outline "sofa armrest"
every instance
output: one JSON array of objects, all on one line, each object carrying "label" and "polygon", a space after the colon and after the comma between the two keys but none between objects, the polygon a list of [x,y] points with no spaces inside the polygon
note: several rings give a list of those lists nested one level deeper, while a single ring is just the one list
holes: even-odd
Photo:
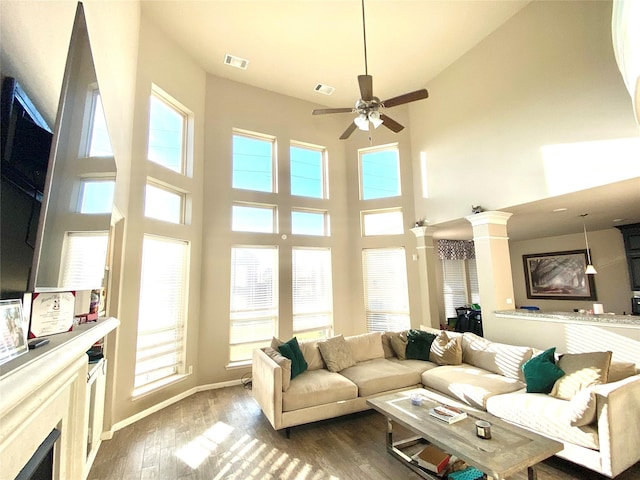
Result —
[{"label": "sofa armrest", "polygon": [[262,410],[274,429],[278,430],[282,428],[282,368],[266,354],[260,349],[254,349],[253,353],[252,374],[252,393]]},{"label": "sofa armrest", "polygon": [[612,383],[598,385],[594,389],[596,396],[598,418],[597,422],[603,471],[611,476],[615,476],[640,460],[640,423],[635,421],[640,413],[640,374]]}]

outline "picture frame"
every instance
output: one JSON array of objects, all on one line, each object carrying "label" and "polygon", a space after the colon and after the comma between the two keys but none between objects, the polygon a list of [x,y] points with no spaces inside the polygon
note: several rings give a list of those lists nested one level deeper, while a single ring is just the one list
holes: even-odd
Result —
[{"label": "picture frame", "polygon": [[11,299],[7,300],[0,300],[0,365],[18,356],[28,352],[27,334],[28,328],[28,319],[25,320],[22,308],[22,301],[18,299]]},{"label": "picture frame", "polygon": [[72,331],[75,308],[75,291],[62,291],[60,292],[36,292],[32,294],[31,316],[28,337],[33,338]]},{"label": "picture frame", "polygon": [[595,285],[593,275],[587,275],[585,271],[587,264],[587,249],[523,255],[524,270],[527,298],[532,299],[579,300],[591,301],[597,300]]}]

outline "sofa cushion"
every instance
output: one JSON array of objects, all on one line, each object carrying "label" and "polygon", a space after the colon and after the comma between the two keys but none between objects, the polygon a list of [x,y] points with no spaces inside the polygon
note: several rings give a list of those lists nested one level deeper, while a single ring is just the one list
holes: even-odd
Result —
[{"label": "sofa cushion", "polygon": [[405,367],[407,367],[421,374],[426,371],[439,366],[430,361],[416,360],[409,359],[401,360],[395,357],[388,360],[397,363]]},{"label": "sofa cushion", "polygon": [[450,337],[448,333],[443,330],[438,333],[438,335],[431,345],[429,359],[430,361],[439,365],[458,365],[462,363],[462,354],[461,335],[454,337]]},{"label": "sofa cushion", "polygon": [[397,389],[418,385],[420,382],[420,373],[399,363],[384,359],[372,359],[342,370],[340,374],[358,386],[358,395],[362,397]]},{"label": "sofa cushion", "polygon": [[443,366],[425,371],[421,376],[422,383],[427,387],[460,400],[474,407],[485,409],[487,399],[492,396],[516,391],[525,387],[524,383],[516,379],[497,374],[466,364],[455,366]]},{"label": "sofa cushion", "polygon": [[383,332],[372,332],[370,333],[345,337],[345,339],[350,348],[353,359],[357,362],[365,361],[375,358],[385,358],[385,353],[383,349],[382,338]]},{"label": "sofa cushion", "polygon": [[279,346],[278,350],[282,355],[291,360],[291,379],[293,379],[306,370],[307,370],[307,364],[298,345],[297,338],[293,336],[293,338]]},{"label": "sofa cushion", "polygon": [[462,345],[463,351],[463,362],[483,369],[515,379],[524,380],[524,376],[521,368],[524,363],[532,357],[532,351],[531,347],[516,346],[493,342],[466,331],[463,335]]},{"label": "sofa cushion", "polygon": [[281,367],[282,371],[282,391],[285,392],[287,391],[290,385],[291,375],[291,360],[287,358],[282,355],[277,351],[269,347],[266,347],[262,350]]},{"label": "sofa cushion", "polygon": [[533,357],[522,366],[526,384],[526,391],[529,393],[543,393],[548,394],[552,389],[555,383],[564,373],[555,363],[555,346]]},{"label": "sofa cushion", "polygon": [[437,337],[436,335],[418,330],[412,329],[408,331],[407,335],[406,358],[409,359],[429,361],[430,350],[433,342]]},{"label": "sofa cushion", "polygon": [[492,414],[501,418],[555,439],[571,443],[595,450],[599,450],[599,441],[597,428],[593,425],[578,427],[571,426],[567,420],[571,407],[568,401],[555,398],[545,394],[535,393],[527,393],[523,390],[519,392],[493,396],[487,400],[487,410]]},{"label": "sofa cushion", "polygon": [[612,361],[609,368],[608,375],[607,383],[612,383],[627,378],[636,374],[636,364],[632,362],[628,362]]},{"label": "sofa cushion", "polygon": [[314,406],[354,399],[358,397],[358,389],[356,385],[351,382],[339,373],[330,372],[325,369],[319,369],[315,370],[308,370],[299,375],[296,379],[292,381],[287,392],[283,392],[282,397],[282,405],[283,411],[291,411]]},{"label": "sofa cushion", "polygon": [[607,383],[609,366],[611,361],[612,352],[609,351],[605,352],[594,352],[570,354],[565,354],[561,356],[557,364],[566,374],[556,381],[550,395],[557,398],[569,400],[580,391],[591,386],[603,383]]},{"label": "sofa cushion", "polygon": [[338,372],[353,365],[356,363],[352,356],[350,348],[343,336],[342,334],[317,343],[328,370],[331,372]]}]

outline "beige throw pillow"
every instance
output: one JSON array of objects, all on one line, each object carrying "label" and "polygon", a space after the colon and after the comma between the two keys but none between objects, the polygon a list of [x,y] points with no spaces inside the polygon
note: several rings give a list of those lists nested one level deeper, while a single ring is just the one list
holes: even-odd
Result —
[{"label": "beige throw pillow", "polygon": [[557,363],[558,367],[566,374],[556,381],[550,395],[560,399],[570,400],[579,392],[591,386],[603,383],[607,383],[608,377],[608,372],[611,361],[612,351],[605,352],[595,352],[571,354],[566,354],[562,355]]},{"label": "beige throw pillow", "polygon": [[287,391],[290,385],[291,375],[291,360],[283,356],[275,349],[267,347],[262,350],[271,358],[281,367],[282,371],[282,391],[285,392]]},{"label": "beige throw pillow", "polygon": [[406,334],[406,332],[398,332],[391,335],[390,341],[392,348],[395,354],[399,360],[406,360],[406,349],[408,341]]},{"label": "beige throw pillow", "polygon": [[323,341],[319,341],[318,344],[320,351],[328,370],[332,372],[338,372],[356,364],[355,360],[353,359],[349,345],[346,342],[342,334]]},{"label": "beige throw pillow", "polygon": [[377,358],[384,358],[384,352],[382,342],[382,332],[372,332],[364,334],[345,337],[346,342],[350,348],[353,359],[357,362],[360,362]]},{"label": "beige throw pillow", "polygon": [[382,339],[382,345],[384,354],[384,358],[390,358],[395,356],[395,353],[393,349],[391,344],[391,340],[392,336],[396,334],[396,332],[383,332]]},{"label": "beige throw pillow", "polygon": [[460,365],[462,362],[462,352],[461,337],[453,338],[449,338],[448,334],[444,331],[441,331],[431,345],[429,360],[438,365]]}]

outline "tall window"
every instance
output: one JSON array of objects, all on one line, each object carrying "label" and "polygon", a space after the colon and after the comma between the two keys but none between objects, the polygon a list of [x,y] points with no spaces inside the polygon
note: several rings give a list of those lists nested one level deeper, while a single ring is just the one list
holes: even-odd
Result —
[{"label": "tall window", "polygon": [[456,317],[456,308],[465,306],[468,302],[465,275],[465,269],[464,260],[442,260],[443,274],[443,287],[445,310],[446,318]]},{"label": "tall window", "polygon": [[294,248],[292,252],[293,286],[293,332],[300,338],[323,338],[329,336],[332,326],[332,313],[333,309],[332,298],[331,253],[330,249],[324,248]]},{"label": "tall window", "polygon": [[144,235],[143,242],[142,264],[135,373],[134,394],[140,394],[170,381],[177,376],[184,373],[184,333],[186,322],[186,304],[188,285],[189,246],[188,242],[148,235]]},{"label": "tall window", "polygon": [[291,193],[292,195],[316,198],[327,198],[325,156],[324,149],[317,147],[315,148],[291,145],[290,150],[290,159]]},{"label": "tall window", "polygon": [[161,95],[158,89],[153,90],[150,100],[150,106],[148,152],[148,159],[178,173],[185,173],[185,138],[187,115],[167,99],[165,95]]},{"label": "tall window", "polygon": [[79,200],[79,212],[83,214],[111,214],[113,207],[113,203],[115,184],[115,180],[95,179],[86,179],[81,181],[81,190]]},{"label": "tall window", "polygon": [[239,362],[251,359],[253,349],[263,346],[276,334],[276,327],[278,319],[278,250],[276,246],[254,247],[242,247],[238,246],[231,249],[231,297],[230,320],[230,362]]},{"label": "tall window", "polygon": [[104,112],[100,94],[97,89],[93,91],[92,100],[91,128],[88,152],[88,156],[92,157],[113,156],[113,152],[108,131]]},{"label": "tall window", "polygon": [[266,192],[275,192],[274,169],[274,161],[275,139],[253,135],[237,133],[233,135],[233,173],[232,184],[233,188]]},{"label": "tall window", "polygon": [[365,309],[368,331],[385,331],[389,330],[396,331],[410,328],[409,304],[405,249],[401,248],[390,248],[368,249],[363,250],[363,269],[365,304]]},{"label": "tall window", "polygon": [[61,276],[61,286],[66,289],[73,290],[81,285],[85,290],[88,285],[94,288],[102,287],[108,247],[108,232],[67,232],[64,239],[63,248]]},{"label": "tall window", "polygon": [[463,240],[438,240],[438,254],[442,262],[443,280],[443,290],[446,319],[456,317],[456,308],[465,306],[474,303],[480,304],[479,287],[475,256],[474,242]]},{"label": "tall window", "polygon": [[383,198],[400,196],[401,192],[400,183],[400,178],[399,155],[397,146],[389,147],[378,147],[374,149],[361,150],[359,154],[360,160],[359,164],[360,174],[360,189],[361,199],[365,200]]}]

